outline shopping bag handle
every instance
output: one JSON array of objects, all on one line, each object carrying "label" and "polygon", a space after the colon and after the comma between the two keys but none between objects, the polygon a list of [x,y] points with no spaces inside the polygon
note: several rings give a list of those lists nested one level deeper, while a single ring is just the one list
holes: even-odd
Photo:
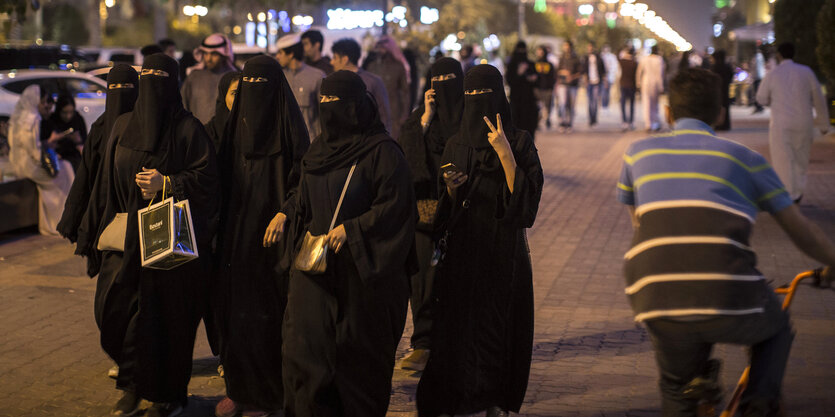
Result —
[{"label": "shopping bag handle", "polygon": [[[166,189],[166,183],[168,182],[168,178],[167,176],[163,176],[162,201],[163,200],[165,199]],[[153,204],[156,196],[156,192],[150,202],[148,208],[150,208]]]}]

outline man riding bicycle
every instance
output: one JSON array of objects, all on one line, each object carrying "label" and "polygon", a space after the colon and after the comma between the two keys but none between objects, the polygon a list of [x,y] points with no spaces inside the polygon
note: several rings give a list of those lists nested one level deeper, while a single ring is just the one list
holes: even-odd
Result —
[{"label": "man riding bicycle", "polygon": [[[721,114],[720,79],[708,71],[694,68],[680,71],[669,84],[668,122],[675,128],[670,134],[651,137],[634,143],[627,149],[617,192],[618,199],[628,206],[635,230],[632,247],[625,255],[626,291],[637,321],[645,323],[654,346],[659,373],[663,416],[696,416],[697,403],[683,394],[683,387],[704,370],[714,343],[729,343],[752,346],[750,381],[740,406],[744,416],[778,416],[781,385],[793,337],[788,315],[761,273],[756,268],[756,256],[750,245],[750,237],[757,212],[769,212],[801,251],[826,265],[835,265],[835,246],[820,229],[803,216],[766,160],[759,154],[738,143],[716,137],[710,126]],[[823,279],[831,280],[832,275],[827,267]]]}]

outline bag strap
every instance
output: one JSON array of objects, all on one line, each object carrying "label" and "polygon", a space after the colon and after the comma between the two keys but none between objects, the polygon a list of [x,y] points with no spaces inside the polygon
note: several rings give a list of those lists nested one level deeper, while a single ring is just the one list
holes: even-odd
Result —
[{"label": "bag strap", "polygon": [[[166,189],[166,181],[167,183],[165,176],[163,176],[163,180],[162,197],[161,201],[165,199]],[[156,193],[155,193],[150,202],[148,208],[149,208],[153,205],[156,195]]]},{"label": "bag strap", "polygon": [[329,233],[333,229],[345,195],[351,179],[356,167],[358,161],[354,161],[352,166],[347,177],[344,185],[342,191],[328,231]]}]

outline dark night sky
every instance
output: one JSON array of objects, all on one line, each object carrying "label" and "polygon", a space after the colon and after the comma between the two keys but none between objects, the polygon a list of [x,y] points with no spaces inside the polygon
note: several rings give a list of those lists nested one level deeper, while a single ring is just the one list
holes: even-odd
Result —
[{"label": "dark night sky", "polygon": [[645,3],[666,21],[671,27],[692,44],[695,50],[702,50],[707,46],[711,46],[712,36],[712,15],[714,11],[714,0],[637,0]]}]

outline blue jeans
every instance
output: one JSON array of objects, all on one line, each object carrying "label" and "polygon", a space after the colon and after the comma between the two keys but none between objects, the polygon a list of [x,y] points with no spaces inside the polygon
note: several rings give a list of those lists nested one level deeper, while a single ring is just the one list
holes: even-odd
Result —
[{"label": "blue jeans", "polygon": [[[634,108],[636,88],[621,87],[621,95],[620,100],[622,116],[623,123],[627,123],[631,125],[634,119]],[[629,112],[627,117],[626,107],[627,101],[629,104]]]},{"label": "blue jeans", "polygon": [[573,125],[574,113],[574,108],[578,87],[564,84],[559,84],[557,87],[557,93],[559,102],[560,122],[560,126],[565,127],[570,127]]},{"label": "blue jeans", "polygon": [[603,84],[589,84],[587,87],[588,102],[589,116],[589,124],[593,125],[597,123],[597,112],[600,99],[600,92]]},{"label": "blue jeans", "polygon": [[764,313],[734,316],[728,315],[696,321],[680,321],[665,319],[658,319],[645,322],[655,349],[660,376],[659,384],[662,396],[662,416],[667,417],[696,416],[696,402],[683,397],[682,388],[699,373],[710,356],[714,343],[727,343],[751,346],[751,372],[748,386],[742,397],[741,410],[763,410],[752,415],[767,415],[769,408],[775,407],[779,399],[781,386],[791,346],[794,336],[787,313],[781,310],[781,303],[772,292],[767,300]]}]

